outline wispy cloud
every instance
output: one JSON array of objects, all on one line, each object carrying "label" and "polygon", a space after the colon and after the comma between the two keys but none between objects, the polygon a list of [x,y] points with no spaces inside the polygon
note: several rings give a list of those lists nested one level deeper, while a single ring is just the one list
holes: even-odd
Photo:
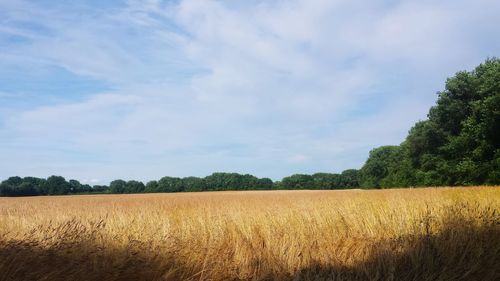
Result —
[{"label": "wispy cloud", "polygon": [[[73,5],[8,0],[0,3],[1,26],[0,31],[0,90],[9,94],[0,96],[0,153],[6,160],[0,164],[0,178],[16,174],[45,176],[55,174],[82,179],[98,178],[104,182],[114,178],[152,179],[165,175],[205,175],[214,171],[236,171],[277,178],[296,172],[337,171],[361,165],[371,147],[399,143],[414,122],[424,117],[446,77],[458,70],[472,67],[500,50],[500,40],[490,34],[500,34],[500,27],[492,24],[500,7],[499,1],[370,1],[258,1],[251,4],[245,1],[132,1],[101,4],[77,3]],[[75,77],[62,77],[59,72],[45,72],[48,81],[62,86],[82,79],[103,85],[77,99],[69,93],[57,99],[48,99],[53,88],[40,86],[37,100],[14,111],[8,88],[18,83],[23,71],[35,71],[51,67],[63,68]]]}]

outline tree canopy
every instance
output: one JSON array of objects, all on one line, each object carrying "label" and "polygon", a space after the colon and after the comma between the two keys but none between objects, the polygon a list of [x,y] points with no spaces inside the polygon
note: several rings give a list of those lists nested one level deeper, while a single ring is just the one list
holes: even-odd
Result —
[{"label": "tree canopy", "polygon": [[445,89],[438,93],[438,99],[435,105],[429,110],[428,119],[418,122],[411,128],[405,141],[398,146],[386,147],[380,147],[371,151],[368,159],[362,169],[364,176],[363,185],[367,187],[423,186],[500,184],[500,60],[496,58],[487,60],[471,72],[461,71],[446,81]]}]

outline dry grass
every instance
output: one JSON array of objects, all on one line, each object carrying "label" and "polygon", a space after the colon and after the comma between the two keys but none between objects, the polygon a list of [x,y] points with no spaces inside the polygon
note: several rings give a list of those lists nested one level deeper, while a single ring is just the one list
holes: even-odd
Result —
[{"label": "dry grass", "polygon": [[0,280],[500,280],[500,189],[495,187],[476,187],[472,188],[441,188],[370,191],[355,190],[345,191],[272,191],[82,196],[16,198],[0,198]]}]

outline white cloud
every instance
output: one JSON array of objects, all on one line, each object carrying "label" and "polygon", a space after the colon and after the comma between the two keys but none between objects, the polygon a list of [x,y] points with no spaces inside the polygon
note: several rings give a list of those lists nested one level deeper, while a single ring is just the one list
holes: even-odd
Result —
[{"label": "white cloud", "polygon": [[66,15],[32,4],[13,2],[3,10],[13,23],[21,19],[44,26],[47,32],[37,33],[9,23],[1,30],[30,38],[31,42],[5,52],[0,58],[0,63],[6,58],[23,63],[59,65],[78,75],[89,76],[112,85],[113,90],[96,94],[80,101],[70,101],[40,106],[0,118],[1,154],[14,160],[0,164],[1,177],[17,174],[33,174],[44,176],[53,173],[83,179],[98,178],[104,181],[119,177],[149,179],[167,175],[202,175],[215,171],[237,171],[278,178],[294,172],[336,171],[361,165],[371,147],[384,144],[396,144],[402,140],[412,123],[423,118],[435,98],[434,92],[442,88],[445,78],[457,70],[474,66],[499,47],[499,41],[485,36],[472,41],[475,33],[486,25],[498,32],[500,28],[490,26],[500,5],[491,0],[474,3],[447,1],[441,3],[402,1],[279,1],[231,4],[218,1],[183,0],[176,4],[153,1],[130,1],[126,7],[80,15],[70,11]]}]

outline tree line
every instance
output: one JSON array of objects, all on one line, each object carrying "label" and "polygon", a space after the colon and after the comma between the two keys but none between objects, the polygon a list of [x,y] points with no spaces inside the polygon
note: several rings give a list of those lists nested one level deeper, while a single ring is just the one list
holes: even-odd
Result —
[{"label": "tree line", "polygon": [[115,180],[108,185],[94,185],[82,184],[76,180],[67,180],[60,176],[51,176],[46,179],[31,177],[11,177],[0,183],[0,196],[21,196],[95,193],[189,192],[194,191],[247,190],[302,189],[385,188],[419,186],[442,186],[500,184],[500,59],[491,57],[471,71],[460,71],[446,81],[444,90],[438,93],[437,103],[429,111],[427,119],[416,123],[410,130],[406,138],[400,145],[378,147],[369,152],[369,156],[362,168],[345,170],[341,173],[294,174],[275,182],[268,178],[258,178],[250,174],[227,173],[214,173],[206,177],[166,177],[148,182]]},{"label": "tree line", "polygon": [[107,192],[109,187],[97,185],[91,186],[87,184],[82,184],[76,180],[71,180],[67,181],[63,176],[51,176],[46,179],[34,177],[25,177],[23,178],[16,176],[7,179],[0,183],[0,196],[24,196],[47,195],[59,195],[72,194],[96,192]]},{"label": "tree line", "polygon": [[259,178],[249,174],[227,173],[214,173],[206,177],[164,177],[158,180],[153,180],[146,183],[134,180],[125,181],[120,179],[112,181],[109,185],[94,185],[82,184],[76,180],[66,181],[62,176],[51,176],[46,179],[31,177],[11,177],[0,184],[0,196],[7,196],[61,195],[70,194],[101,193],[121,194],[136,193],[179,192],[212,191],[237,190],[262,190],[285,189],[335,189],[359,187],[359,170],[347,170],[341,174],[317,173],[312,175],[298,174],[283,178],[283,180],[274,182],[268,178]]}]

